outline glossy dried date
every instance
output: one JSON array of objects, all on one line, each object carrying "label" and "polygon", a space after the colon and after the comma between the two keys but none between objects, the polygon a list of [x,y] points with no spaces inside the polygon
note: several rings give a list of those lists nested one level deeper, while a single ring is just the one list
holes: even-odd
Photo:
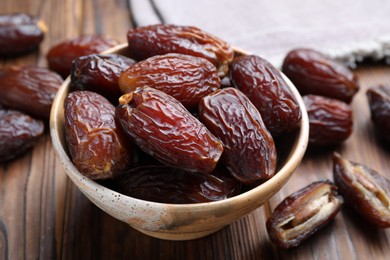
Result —
[{"label": "glossy dried date", "polygon": [[275,172],[277,154],[273,138],[266,128],[258,111],[246,96],[239,90],[229,87],[217,91],[203,98],[199,105],[199,118],[207,127],[212,133],[222,141],[224,149],[223,160],[232,175],[240,181],[246,184],[250,184],[262,180],[266,180],[272,177]]},{"label": "glossy dried date", "polygon": [[41,118],[49,118],[51,106],[55,96],[63,81],[61,77],[54,72],[47,69],[31,66],[14,66],[6,68],[0,70],[0,86],[1,92],[0,99],[0,103],[7,107],[22,111],[33,116]]},{"label": "glossy dried date", "polygon": [[63,41],[51,47],[47,55],[48,66],[51,70],[55,71],[65,78],[70,74],[72,66],[72,61],[77,58],[83,56],[91,54],[96,54],[108,49],[118,44],[116,40],[103,35],[84,35],[71,39]]},{"label": "glossy dried date", "polygon": [[81,56],[72,61],[71,80],[71,88],[74,90],[88,90],[96,92],[106,97],[111,101],[115,100],[117,103],[117,99],[122,95],[118,85],[118,80],[122,72],[135,63],[135,61],[127,57],[116,54],[89,54],[91,55]]},{"label": "glossy dried date", "polygon": [[388,142],[390,142],[390,86],[379,86],[368,89],[367,94],[368,101],[370,106],[371,118],[376,130],[381,137]]},{"label": "glossy dried date", "polygon": [[131,57],[137,60],[143,60],[152,56],[170,53],[182,53],[207,59],[217,67],[220,76],[226,75],[229,65],[233,59],[234,55],[232,47],[224,41],[196,27],[190,26],[184,26],[161,24],[156,25],[145,26],[129,30],[127,35],[129,52]]},{"label": "glossy dried date", "polygon": [[40,22],[37,18],[25,13],[14,13],[12,14],[0,14],[0,56],[12,56],[25,53],[37,49],[44,38],[46,27],[41,20]]},{"label": "glossy dried date", "polygon": [[132,154],[130,141],[124,135],[120,128],[116,126],[115,117],[115,108],[109,101],[99,94],[88,91],[74,91],[69,94],[64,103],[65,115],[65,132],[66,142],[73,162],[79,171],[84,175],[92,179],[105,179],[114,177],[128,169],[132,161]]},{"label": "glossy dried date", "polygon": [[302,95],[311,94],[320,95],[341,100],[348,103],[350,102],[355,94],[359,89],[359,85],[357,80],[352,71],[342,64],[331,58],[326,56],[319,52],[314,50],[301,48],[290,51],[285,58],[282,66],[282,70],[285,74],[294,84]]},{"label": "glossy dried date", "polygon": [[133,197],[149,201],[164,203],[182,204],[189,203],[198,203],[216,201],[226,199],[230,197],[234,194],[234,187],[225,181],[218,178],[211,174],[203,174],[186,171],[182,169],[166,166],[154,165],[152,166],[142,166],[134,168],[122,175],[118,181],[118,191],[123,194]]},{"label": "glossy dried date", "polygon": [[40,120],[35,119],[21,112],[14,110],[7,110],[0,107],[0,162],[2,162],[13,159],[25,152],[34,145],[35,145],[44,132],[44,123]]},{"label": "glossy dried date", "polygon": [[116,117],[122,127],[129,137],[145,152],[153,156],[158,160],[168,165],[185,169],[191,171],[206,173],[213,171],[223,151],[222,143],[197,119],[188,112],[181,103],[174,98],[158,90],[147,87],[143,87],[122,96],[116,109]]},{"label": "glossy dried date", "polygon": [[187,55],[171,53],[170,54],[154,56],[138,63],[126,70],[121,76],[119,80],[119,85],[122,92],[127,93],[132,91],[139,87],[148,86],[162,91],[172,96],[182,103],[186,108],[191,109],[197,107],[200,99],[204,96],[220,88],[221,82],[216,70],[215,66],[205,59]]},{"label": "glossy dried date", "polygon": [[347,205],[351,206],[354,210],[369,222],[377,226],[384,228],[390,227],[390,180],[389,180],[374,170],[364,165],[344,159],[340,155],[335,153],[333,156],[333,172],[335,184],[338,186],[340,193],[344,198]]},{"label": "glossy dried date", "polygon": [[321,96],[310,95],[302,97],[308,113],[310,130],[309,131],[309,144],[317,146],[331,146],[340,144],[350,136],[353,130],[353,115],[352,108],[346,103],[342,101]]},{"label": "glossy dried date", "polygon": [[266,223],[267,230],[270,238],[276,245],[285,248],[289,248],[297,246],[316,232],[332,220],[336,215],[340,209],[343,203],[342,197],[338,195],[337,188],[334,184],[329,181],[319,181],[311,184],[285,198],[276,208]]},{"label": "glossy dried date", "polygon": [[271,64],[261,57],[253,55],[247,55],[235,59],[230,67],[230,78],[233,85],[244,93],[251,101],[259,111],[267,128],[274,137],[286,132],[289,132],[299,127],[300,124],[301,112],[297,103],[291,93],[289,87],[279,71]]}]

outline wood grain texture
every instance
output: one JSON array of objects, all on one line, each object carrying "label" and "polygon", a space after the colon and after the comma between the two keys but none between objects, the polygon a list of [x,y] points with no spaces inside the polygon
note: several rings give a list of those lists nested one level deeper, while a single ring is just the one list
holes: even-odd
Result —
[{"label": "wood grain texture", "polygon": [[[35,147],[19,158],[10,162],[0,164],[0,259],[333,259],[388,259],[390,255],[390,231],[379,229],[368,225],[347,208],[343,209],[333,222],[300,246],[290,250],[282,250],[275,247],[269,240],[265,228],[265,222],[271,211],[284,197],[316,180],[323,179],[332,179],[331,160],[332,151],[308,152],[299,168],[284,188],[265,205],[242,219],[230,225],[213,235],[193,241],[177,242],[159,240],[144,235],[106,214],[91,203],[72,183],[66,176],[54,154],[48,131]],[[17,64],[34,64],[45,67],[46,63],[45,55],[52,45],[62,40],[83,34],[102,33],[110,35],[122,42],[126,40],[126,32],[132,25],[127,0],[106,1],[102,0],[50,0],[0,0],[0,12],[28,12],[41,17],[49,27],[49,31],[40,47],[40,51],[12,59],[0,60],[1,67]],[[382,64],[361,65],[356,71],[362,85],[361,89],[352,103],[355,123],[353,135],[336,150],[345,157],[369,165],[390,178],[390,149],[376,140],[370,118],[365,92],[368,87],[378,84],[390,84],[390,68]]]}]

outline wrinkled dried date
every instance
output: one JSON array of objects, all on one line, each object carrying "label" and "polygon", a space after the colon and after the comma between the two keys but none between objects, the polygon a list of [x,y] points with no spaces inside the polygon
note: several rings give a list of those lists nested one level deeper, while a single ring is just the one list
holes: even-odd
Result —
[{"label": "wrinkled dried date", "polygon": [[228,87],[215,92],[203,98],[199,105],[199,119],[206,125],[210,131],[222,141],[224,148],[223,159],[227,167],[233,176],[243,183],[250,184],[260,180],[265,180],[271,178],[275,172],[277,155],[274,141],[271,135],[267,130],[258,111],[245,95],[237,89]]},{"label": "wrinkled dried date", "polygon": [[179,167],[190,171],[194,171],[206,173],[211,172],[215,167],[223,151],[222,143],[199,121],[186,110],[179,101],[161,91],[147,87],[142,88],[138,88],[134,91],[122,96],[116,109],[116,116],[122,127],[129,137],[144,151],[165,164],[175,167]]},{"label": "wrinkled dried date", "polygon": [[70,74],[72,66],[72,61],[77,58],[83,56],[91,54],[96,54],[108,49],[118,44],[118,42],[106,36],[102,35],[84,35],[72,39],[63,41],[57,44],[50,49],[47,55],[48,66],[51,70],[55,71],[65,78]]},{"label": "wrinkled dried date", "polygon": [[167,166],[155,165],[150,166],[142,166],[134,168],[122,175],[118,181],[118,190],[125,195],[141,199],[155,202],[180,204],[187,203],[198,203],[222,200],[231,197],[235,192],[236,186],[232,185],[228,180],[224,180],[217,177],[212,174],[202,174],[194,172],[189,172],[182,169]]},{"label": "wrinkled dried date", "polygon": [[59,88],[63,82],[62,78],[57,74],[44,68],[42,68],[31,66],[14,66],[6,68],[0,70],[0,88],[1,90],[0,101],[4,106],[22,111],[28,114],[41,118],[49,118],[51,106],[55,96]]},{"label": "wrinkled dried date", "polygon": [[37,120],[21,112],[13,110],[7,110],[3,108],[0,108],[0,162],[2,162],[13,159],[25,152],[35,144],[44,133],[44,125],[41,120]]},{"label": "wrinkled dried date", "polygon": [[152,56],[170,53],[181,53],[204,58],[208,60],[216,66],[220,76],[225,75],[228,70],[228,66],[233,59],[234,55],[233,49],[230,45],[218,38],[195,27],[189,26],[183,26],[158,24],[148,26],[135,28],[128,31],[127,38],[129,43],[128,47],[131,57],[137,60],[143,60]]},{"label": "wrinkled dried date", "polygon": [[374,123],[375,128],[381,137],[386,141],[390,142],[390,86],[378,86],[370,88],[367,92],[367,96],[370,108],[372,122]]},{"label": "wrinkled dried date", "polygon": [[96,92],[104,96],[110,100],[117,100],[121,94],[118,84],[118,80],[122,72],[135,63],[135,61],[127,57],[116,54],[89,54],[91,55],[81,56],[72,61],[71,80],[71,88],[75,90],[88,90]]},{"label": "wrinkled dried date", "polygon": [[290,248],[298,245],[316,232],[332,220],[336,215],[340,209],[343,203],[342,197],[338,195],[336,186],[329,181],[319,181],[313,183],[302,189],[292,194],[283,200],[276,208],[266,223],[268,233],[271,240],[277,245],[284,248]]},{"label": "wrinkled dried date", "polygon": [[333,156],[333,171],[335,184],[338,186],[340,193],[344,198],[347,205],[351,206],[355,211],[372,224],[384,228],[390,227],[390,181],[372,169],[364,165],[344,159],[340,155],[335,153]]},{"label": "wrinkled dried date", "polygon": [[259,111],[267,128],[274,137],[285,132],[289,132],[299,127],[300,124],[301,112],[298,104],[292,95],[286,82],[283,78],[281,74],[274,66],[264,59],[258,56],[252,55],[238,57],[234,60],[230,67],[230,78],[234,86],[242,91],[251,101]]},{"label": "wrinkled dried date", "polygon": [[0,56],[11,56],[20,54],[34,50],[38,48],[44,37],[44,31],[45,27],[41,21],[38,21],[38,19],[28,14],[22,13],[15,13],[13,14],[0,14]]},{"label": "wrinkled dried date", "polygon": [[205,59],[188,55],[171,53],[172,54],[154,56],[138,63],[126,70],[121,76],[119,80],[119,85],[122,92],[127,93],[132,91],[139,87],[148,86],[164,92],[172,96],[182,103],[186,108],[191,109],[197,107],[200,99],[204,96],[220,88],[221,82],[216,70],[215,66]]},{"label": "wrinkled dried date", "polygon": [[333,59],[330,58],[315,50],[302,48],[290,51],[287,55],[282,66],[282,70],[285,74],[294,84],[302,95],[311,94],[319,95],[337,99],[349,103],[359,88],[357,80],[352,71],[342,64]]},{"label": "wrinkled dried date", "polygon": [[302,97],[308,113],[310,130],[309,133],[309,143],[316,146],[331,146],[339,144],[346,140],[351,134],[353,130],[353,117],[352,108],[345,102],[321,96],[310,95]]},{"label": "wrinkled dried date", "polygon": [[124,135],[120,128],[116,126],[115,117],[115,108],[109,101],[99,94],[88,91],[74,91],[69,94],[64,103],[65,113],[65,132],[66,142],[73,162],[79,171],[86,176],[92,179],[105,179],[114,177],[128,169],[132,161],[132,154],[130,142]]}]

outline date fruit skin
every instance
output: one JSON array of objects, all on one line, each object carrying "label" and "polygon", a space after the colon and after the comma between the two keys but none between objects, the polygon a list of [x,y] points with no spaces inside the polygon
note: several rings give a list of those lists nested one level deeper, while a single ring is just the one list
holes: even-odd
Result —
[{"label": "date fruit skin", "polygon": [[229,87],[217,91],[203,98],[199,105],[199,118],[213,134],[222,141],[224,149],[223,160],[230,173],[238,180],[246,184],[250,184],[262,180],[266,180],[270,178],[275,174],[277,154],[273,138],[266,128],[258,111],[246,96],[239,90]]},{"label": "date fruit skin", "polygon": [[124,131],[144,152],[153,156],[161,162],[170,166],[203,173],[208,173],[213,171],[223,151],[222,143],[197,119],[177,100],[161,91],[148,87],[142,87],[122,96],[119,100],[119,104],[116,109],[116,117]]},{"label": "date fruit skin", "polygon": [[78,57],[87,55],[92,54],[96,54],[106,50],[118,44],[116,40],[104,35],[83,35],[71,39],[65,40],[51,47],[49,51],[46,56],[49,68],[59,74],[64,78],[70,74],[72,66],[72,61]]},{"label": "date fruit skin", "polygon": [[65,115],[65,133],[67,146],[73,162],[78,170],[84,175],[92,179],[104,179],[113,178],[119,175],[130,167],[132,162],[132,156],[131,143],[117,125],[115,121],[115,107],[104,97],[94,92],[86,91],[74,91],[69,94],[64,103]]},{"label": "date fruit skin", "polygon": [[47,119],[49,118],[51,106],[55,96],[63,81],[61,77],[56,73],[47,69],[33,66],[13,66],[1,69],[0,70],[0,87],[1,93],[0,98],[0,102],[6,107],[22,111],[35,117]]},{"label": "date fruit skin", "polygon": [[230,78],[232,85],[242,91],[251,101],[259,111],[266,126],[269,131],[274,137],[294,130],[300,126],[301,112],[297,103],[292,94],[286,81],[284,80],[280,71],[266,60],[256,55],[248,55],[236,58],[232,63],[230,67]]},{"label": "date fruit skin", "polygon": [[344,197],[346,205],[350,206],[361,216],[370,223],[381,228],[386,228],[390,227],[390,181],[381,174],[365,165],[350,161],[341,157],[338,153],[334,153],[333,158],[333,172],[335,184],[339,187],[340,194]]},{"label": "date fruit skin", "polygon": [[217,68],[219,75],[222,76],[227,73],[229,65],[233,59],[234,55],[232,47],[224,41],[196,27],[190,26],[183,26],[168,24],[157,24],[155,25],[145,26],[129,30],[127,34],[128,44],[128,49],[131,57],[137,60],[143,60],[150,57],[170,53],[177,53],[186,54],[199,57],[204,58],[214,64]]},{"label": "date fruit skin", "polygon": [[379,136],[383,138],[385,141],[390,142],[390,86],[375,86],[377,87],[372,87],[368,89],[366,93],[369,104],[371,115],[371,119]]},{"label": "date fruit skin", "polygon": [[198,106],[199,100],[204,96],[220,88],[221,81],[216,70],[215,66],[205,59],[183,54],[170,53],[170,54],[153,56],[132,66],[122,73],[119,79],[119,87],[123,93],[128,93],[135,90],[138,87],[148,86],[164,92],[172,96],[182,103],[188,109],[192,109]]},{"label": "date fruit skin", "polygon": [[71,88],[74,90],[87,90],[96,92],[104,96],[111,101],[116,100],[122,95],[118,85],[118,81],[121,74],[125,70],[135,64],[134,60],[122,55],[114,54],[89,54],[91,55],[81,56],[72,61],[71,80]]},{"label": "date fruit skin", "polygon": [[350,105],[342,101],[335,99],[314,95],[308,95],[303,97],[303,100],[306,107],[309,119],[309,144],[316,146],[332,146],[340,144],[346,140],[351,134],[353,130],[353,113]]},{"label": "date fruit skin", "polygon": [[35,119],[26,114],[16,110],[0,108],[0,162],[4,162],[13,159],[26,152],[30,148],[35,145],[44,133],[44,124],[41,120]]},{"label": "date fruit skin", "polygon": [[32,51],[37,49],[44,38],[44,27],[42,22],[37,20],[37,18],[25,13],[14,13],[12,14],[0,14],[0,56],[7,57],[14,56]]},{"label": "date fruit skin", "polygon": [[271,240],[278,246],[284,248],[291,248],[297,246],[307,239],[332,220],[333,220],[343,204],[343,198],[338,195],[337,187],[328,180],[324,180],[313,183],[292,194],[287,197],[277,206],[272,214],[266,222],[267,231]]},{"label": "date fruit skin", "polygon": [[341,100],[347,103],[350,103],[353,97],[359,89],[359,84],[356,77],[350,69],[341,63],[315,50],[306,48],[299,48],[289,52],[285,58],[282,66],[282,70],[286,76],[290,79],[302,95],[312,94],[324,96]]},{"label": "date fruit skin", "polygon": [[226,199],[232,196],[234,190],[230,184],[223,180],[218,178],[211,174],[204,174],[186,171],[182,169],[168,166],[158,165],[149,165],[147,166],[141,166],[131,169],[120,177],[118,181],[118,191],[123,194],[132,197],[154,202],[176,204],[180,204],[199,203],[217,201]]}]

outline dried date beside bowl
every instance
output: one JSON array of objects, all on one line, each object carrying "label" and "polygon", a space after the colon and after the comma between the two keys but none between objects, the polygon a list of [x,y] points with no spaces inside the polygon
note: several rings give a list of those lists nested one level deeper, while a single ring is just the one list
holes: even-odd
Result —
[{"label": "dried date beside bowl", "polygon": [[[50,125],[52,139],[54,148],[64,167],[65,171],[70,178],[90,200],[107,213],[140,231],[151,236],[171,240],[184,240],[193,239],[205,236],[214,232],[242,217],[260,206],[281,188],[298,166],[306,149],[308,138],[308,120],[305,108],[299,94],[292,84],[287,80],[290,89],[300,108],[302,115],[298,129],[290,133],[288,140],[283,146],[277,146],[280,157],[274,176],[263,183],[243,193],[221,200],[208,202],[185,204],[159,203],[136,198],[119,193],[94,181],[80,173],[71,160],[65,143],[64,126],[64,113],[63,109],[64,101],[70,90],[68,78],[59,90],[52,109]],[[126,54],[127,50],[127,43],[112,49],[107,53]]]},{"label": "dried date beside bowl", "polygon": [[37,18],[25,13],[15,13],[11,14],[0,14],[0,56],[10,57],[32,51],[38,48],[40,44],[44,38],[46,27],[42,21]]}]

